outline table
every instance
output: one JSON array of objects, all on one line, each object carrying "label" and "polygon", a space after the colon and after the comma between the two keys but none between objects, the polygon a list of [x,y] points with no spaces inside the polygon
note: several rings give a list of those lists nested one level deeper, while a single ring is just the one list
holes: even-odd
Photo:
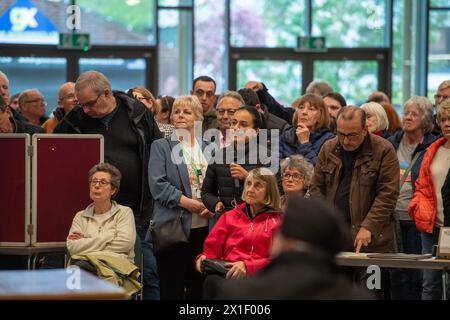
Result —
[{"label": "table", "polygon": [[[450,269],[450,260],[439,259],[435,258],[419,259],[408,258],[407,254],[396,254],[402,256],[402,259],[386,258],[377,258],[375,254],[370,254],[375,256],[373,257],[367,257],[367,253],[356,254],[351,252],[343,252],[336,256],[335,261],[338,265],[343,266],[366,267],[373,265],[379,266],[381,268],[393,268],[416,269],[429,269],[442,270],[443,292],[443,299],[446,300],[446,295],[448,275],[447,273]],[[414,258],[416,255],[408,255]]]},{"label": "table", "polygon": [[64,269],[54,269],[50,270],[35,270],[29,271],[25,270],[5,271],[0,271],[0,300],[11,300],[16,299],[39,300],[43,299],[48,300],[85,299],[106,299],[110,300],[125,299],[129,298],[124,289],[80,269],[75,272],[71,272]]},{"label": "table", "polygon": [[36,263],[37,257],[41,254],[62,254],[66,255],[67,251],[66,246],[48,246],[44,247],[0,247],[0,255],[12,255],[27,256],[27,266],[28,270],[36,270]]}]

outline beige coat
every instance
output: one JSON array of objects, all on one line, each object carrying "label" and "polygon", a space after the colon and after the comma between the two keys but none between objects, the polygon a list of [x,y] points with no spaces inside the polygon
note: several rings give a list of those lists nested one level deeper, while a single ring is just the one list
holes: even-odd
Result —
[{"label": "beige coat", "polygon": [[94,215],[94,204],[90,205],[84,210],[77,213],[73,221],[69,234],[77,231],[83,234],[84,238],[77,240],[71,240],[67,239],[67,247],[71,255],[100,254],[126,258],[134,264],[134,248],[136,236],[136,232],[133,212],[129,207],[118,205],[114,200],[110,213],[104,213],[109,215],[109,218],[100,223]]},{"label": "beige coat", "polygon": [[[352,235],[353,241],[362,226],[372,233],[372,241],[370,245],[361,249],[364,252],[392,252],[394,248],[394,220],[393,215],[399,193],[399,162],[395,151],[391,143],[380,137],[370,134],[363,143],[362,151],[355,161],[351,182],[349,199]],[[312,185],[310,192],[314,196],[322,196],[333,206],[343,167],[343,150],[337,138],[333,138],[323,145],[319,154]]]}]

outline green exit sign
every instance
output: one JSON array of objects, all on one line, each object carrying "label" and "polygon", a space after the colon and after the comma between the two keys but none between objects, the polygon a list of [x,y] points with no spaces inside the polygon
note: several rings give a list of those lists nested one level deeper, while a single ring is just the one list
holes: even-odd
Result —
[{"label": "green exit sign", "polygon": [[90,48],[90,35],[86,33],[60,33],[59,36],[59,43],[58,48],[60,49],[64,49],[81,50],[88,51]]},{"label": "green exit sign", "polygon": [[326,51],[326,44],[325,37],[309,37],[305,36],[307,37],[298,37],[297,40],[297,51]]}]

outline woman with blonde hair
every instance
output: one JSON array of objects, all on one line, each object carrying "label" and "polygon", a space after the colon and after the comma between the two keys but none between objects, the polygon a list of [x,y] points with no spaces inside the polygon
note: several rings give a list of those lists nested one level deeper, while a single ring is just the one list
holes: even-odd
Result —
[{"label": "woman with blonde hair", "polygon": [[196,258],[196,270],[201,272],[202,261],[209,259],[218,259],[227,261],[226,266],[228,270],[225,276],[227,279],[242,278],[255,273],[269,263],[269,250],[272,240],[272,233],[281,223],[280,198],[276,179],[274,174],[268,168],[258,168],[250,171],[244,183],[244,190],[242,195],[243,203],[232,210],[225,212],[220,218],[205,240],[203,252]]},{"label": "woman with blonde hair", "polygon": [[174,102],[171,118],[176,129],[170,138],[159,139],[152,144],[149,164],[149,187],[155,201],[151,225],[154,230],[171,221],[181,220],[183,231],[188,241],[161,252],[155,246],[155,252],[160,280],[161,299],[165,300],[196,299],[201,299],[203,282],[202,278],[194,269],[194,259],[200,253],[209,230],[209,220],[212,216],[201,200],[201,190],[209,159],[202,154],[208,143],[195,135],[195,123],[203,121],[203,110],[197,96],[180,96]]}]

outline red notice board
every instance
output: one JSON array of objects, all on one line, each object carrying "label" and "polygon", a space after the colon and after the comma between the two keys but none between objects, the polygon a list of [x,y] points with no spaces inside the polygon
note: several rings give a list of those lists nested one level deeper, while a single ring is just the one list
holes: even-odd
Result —
[{"label": "red notice board", "polygon": [[32,174],[33,178],[32,193],[33,197],[32,222],[34,229],[31,241],[33,246],[43,246],[64,244],[74,217],[77,212],[85,208],[91,202],[89,195],[88,172],[96,163],[103,162],[104,157],[103,150],[103,135],[77,135],[55,134],[51,135],[41,134],[34,134],[33,139],[34,153]]},{"label": "red notice board", "polygon": [[25,246],[29,244],[29,236],[27,232],[27,226],[30,222],[30,183],[29,179],[30,173],[30,163],[28,154],[28,148],[30,145],[30,136],[27,134],[0,134],[0,161],[1,165],[0,186],[0,245],[5,246]]}]

